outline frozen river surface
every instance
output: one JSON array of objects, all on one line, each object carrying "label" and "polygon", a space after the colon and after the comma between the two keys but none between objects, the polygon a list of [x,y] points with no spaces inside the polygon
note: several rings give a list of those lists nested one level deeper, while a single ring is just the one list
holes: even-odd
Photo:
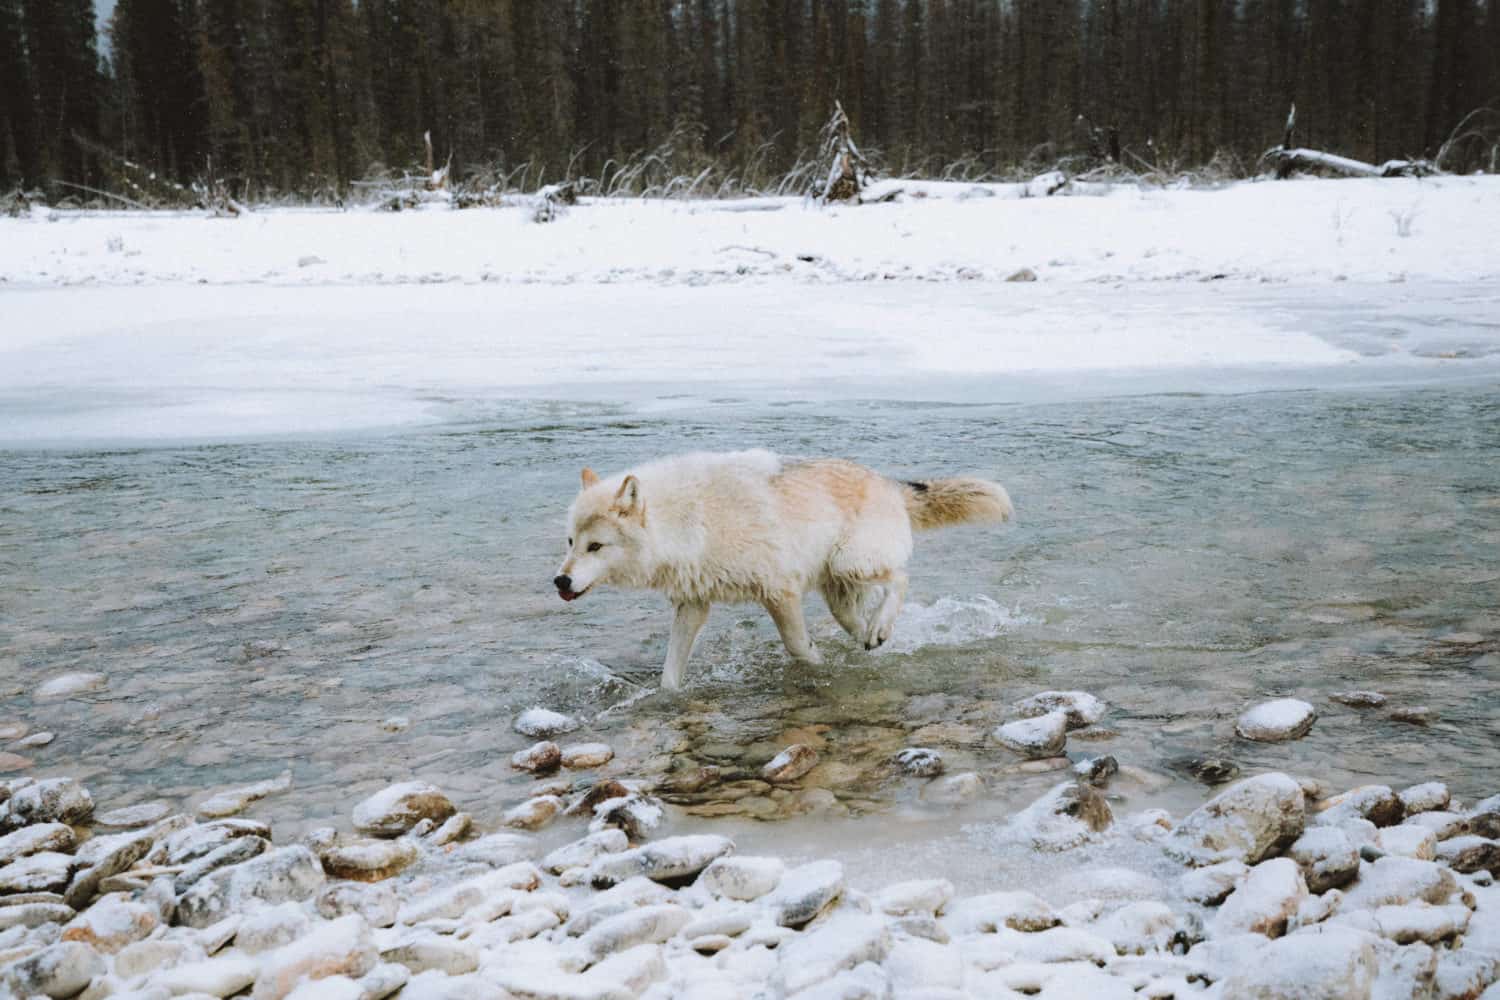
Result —
[{"label": "frozen river surface", "polygon": [[[1443,778],[1462,796],[1500,792],[1500,293],[1493,285],[1050,287],[976,284],[806,287],[770,283],[711,287],[107,288],[0,292],[0,716],[59,734],[29,772],[74,774],[110,805],[157,797],[193,802],[207,789],[293,771],[295,786],[260,810],[289,833],[345,815],[355,798],[391,780],[427,777],[489,822],[525,792],[507,761],[526,741],[509,729],[514,712],[537,703],[577,713],[620,752],[619,770],[642,775],[697,764],[752,768],[792,738],[819,742],[825,765],[809,779],[831,790],[851,816],[758,825],[755,810],[706,798],[672,820],[682,829],[707,824],[788,854],[837,855],[880,875],[879,849],[897,841],[956,871],[953,848],[1057,779],[1027,772],[985,736],[1014,700],[1044,689],[1086,689],[1110,702],[1109,740],[1069,744],[1074,756],[1108,752],[1136,770],[1114,786],[1129,807],[1194,805],[1206,794],[1185,763],[1196,757],[1307,774],[1333,786]],[[912,594],[889,649],[857,651],[809,599],[825,666],[792,666],[759,609],[716,608],[680,696],[654,690],[669,617],[659,597],[606,591],[563,606],[549,588],[579,467],[613,470],[668,451],[745,448],[848,457],[901,477],[980,470],[1008,486],[1019,510],[1014,526],[924,536],[911,569]],[[953,770],[983,773],[989,793],[955,812],[918,803],[919,785],[889,768],[889,755],[912,742],[941,748]],[[1322,715],[1306,739],[1283,745],[1235,738],[1233,716],[1256,699],[1287,694],[1310,700]],[[1393,707],[1428,706],[1436,719],[1421,727],[1330,700],[1351,687],[1384,691]],[[43,680],[76,669],[105,673],[108,687],[78,699],[32,700]]]}]

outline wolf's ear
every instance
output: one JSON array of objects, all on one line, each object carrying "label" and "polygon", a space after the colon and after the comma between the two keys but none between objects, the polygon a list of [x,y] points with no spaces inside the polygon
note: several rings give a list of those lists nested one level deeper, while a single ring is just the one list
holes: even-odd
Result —
[{"label": "wolf's ear", "polygon": [[623,481],[614,499],[613,509],[624,515],[633,515],[639,512],[641,506],[639,482],[634,475],[627,475]]},{"label": "wolf's ear", "polygon": [[586,489],[595,485],[599,482],[599,476],[590,468],[586,467],[582,469],[581,476],[582,487]]}]

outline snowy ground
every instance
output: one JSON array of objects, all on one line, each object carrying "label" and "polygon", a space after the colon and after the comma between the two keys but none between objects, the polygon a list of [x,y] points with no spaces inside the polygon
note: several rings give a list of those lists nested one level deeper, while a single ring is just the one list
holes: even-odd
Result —
[{"label": "snowy ground", "polygon": [[1219,190],[1139,190],[1125,186],[1097,196],[1025,197],[1019,186],[904,184],[912,196],[890,204],[822,208],[796,199],[723,202],[604,201],[581,205],[550,225],[533,223],[529,206],[460,212],[264,211],[236,219],[139,213],[87,214],[40,212],[29,220],[0,222],[0,281],[11,286],[180,283],[369,284],[451,282],[551,283],[636,281],[695,284],[769,276],[821,281],[996,279],[1029,267],[1044,281],[1182,281],[1220,279],[1287,282],[1492,279],[1500,275],[1500,177],[1246,183]]}]

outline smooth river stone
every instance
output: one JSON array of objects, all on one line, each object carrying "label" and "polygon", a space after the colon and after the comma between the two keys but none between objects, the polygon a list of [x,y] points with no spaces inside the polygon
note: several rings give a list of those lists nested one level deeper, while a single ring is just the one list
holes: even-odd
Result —
[{"label": "smooth river stone", "polygon": [[107,678],[103,673],[81,672],[72,672],[52,678],[39,686],[33,694],[36,699],[64,698],[103,689],[107,684]]},{"label": "smooth river stone", "polygon": [[1236,724],[1236,733],[1243,738],[1263,742],[1277,742],[1300,738],[1310,730],[1318,715],[1311,704],[1297,699],[1284,698],[1261,703],[1249,709],[1240,716]]},{"label": "smooth river stone", "polygon": [[155,800],[120,808],[96,815],[95,822],[97,826],[124,829],[145,826],[154,823],[171,813],[171,804],[161,800]]}]

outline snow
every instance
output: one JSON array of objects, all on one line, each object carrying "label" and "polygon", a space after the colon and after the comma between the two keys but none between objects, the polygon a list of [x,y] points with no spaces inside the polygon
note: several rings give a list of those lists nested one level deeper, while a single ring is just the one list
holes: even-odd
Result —
[{"label": "snow", "polygon": [[[826,398],[1016,399],[1143,392],[1226,390],[1493,374],[1500,366],[1500,333],[1477,320],[1499,308],[1500,177],[1245,183],[1213,191],[1117,188],[1096,196],[1021,197],[1021,186],[898,182],[908,194],[895,204],[822,207],[802,201],[586,201],[553,225],[532,225],[524,208],[405,213],[274,210],[228,220],[173,213],[49,213],[0,225],[0,447],[99,442],[249,439],[467,421],[519,396],[689,406],[730,386],[745,399],[802,390]],[[1391,212],[1415,215],[1413,235],[1399,236]],[[1002,280],[1025,267],[1039,278],[1023,285]]]}]

